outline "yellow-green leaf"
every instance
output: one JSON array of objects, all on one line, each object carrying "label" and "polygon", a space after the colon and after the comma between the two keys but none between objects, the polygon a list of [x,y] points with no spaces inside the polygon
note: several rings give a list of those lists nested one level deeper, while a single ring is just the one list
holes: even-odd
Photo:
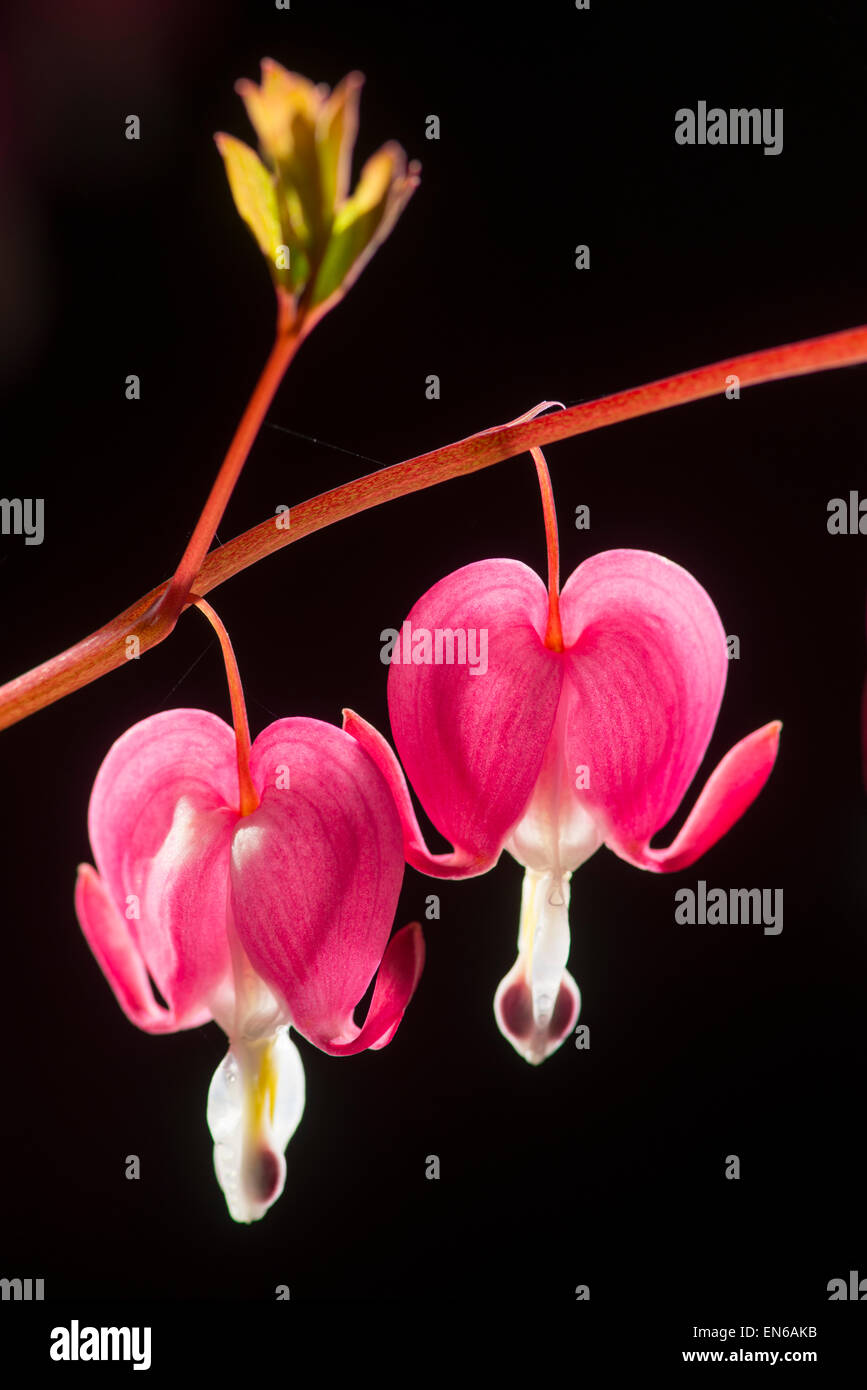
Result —
[{"label": "yellow-green leaf", "polygon": [[331,237],[316,279],[311,301],[311,308],[321,304],[337,292],[349,287],[389,232],[418,183],[416,164],[407,173],[404,153],[399,145],[390,142],[368,160],[364,167],[355,192],[342,206],[335,217]]},{"label": "yellow-green leaf", "polygon": [[319,159],[322,205],[326,220],[330,222],[336,210],[346,198],[349,191],[352,154],[357,135],[360,94],[364,79],[361,73],[351,72],[339,82],[320,111],[316,129],[316,142]]},{"label": "yellow-green leaf", "polygon": [[318,113],[328,88],[319,87],[298,74],[290,72],[270,58],[261,62],[262,80],[261,87],[246,79],[238,80],[235,88],[244,102],[251,123],[256,131],[264,157],[275,165],[284,165],[291,161],[299,136],[306,129],[312,134]]},{"label": "yellow-green leaf", "polygon": [[234,137],[220,132],[215,139],[224,162],[231,191],[237,210],[252,231],[261,250],[276,273],[277,251],[283,240],[276,193],[272,176],[252,149]]}]

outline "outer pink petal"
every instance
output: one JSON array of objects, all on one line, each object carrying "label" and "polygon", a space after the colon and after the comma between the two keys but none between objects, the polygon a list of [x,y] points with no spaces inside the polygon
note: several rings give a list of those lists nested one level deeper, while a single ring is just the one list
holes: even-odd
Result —
[{"label": "outer pink petal", "polygon": [[[231,870],[233,914],[238,935],[255,969],[288,1006],[295,1027],[318,1046],[357,1039],[352,1013],[385,954],[402,881],[403,860],[400,822],[389,789],[373,762],[349,735],[323,722],[301,718],[276,721],[256,739],[251,752],[251,773],[262,803],[237,825],[232,845]],[[396,1022],[390,1012],[367,1034],[374,1043]],[[391,950],[402,951],[396,937]]]},{"label": "outer pink petal", "polygon": [[711,775],[681,831],[668,849],[651,849],[643,847],[631,852],[624,846],[612,846],[621,857],[641,867],[661,872],[672,872],[688,867],[721,838],[756,798],[768,779],[777,755],[781,723],[776,720],[744,738],[727,753]]},{"label": "outer pink petal", "polygon": [[401,820],[404,844],[404,856],[407,862],[419,871],[436,877],[457,878],[472,876],[485,872],[493,866],[499,856],[499,851],[487,859],[476,860],[465,849],[437,855],[428,850],[413,807],[405,776],[399,762],[389,744],[375,728],[353,711],[343,709],[343,727],[360,745],[376,764],[388,784]]},{"label": "outer pink petal", "polygon": [[206,1007],[179,1019],[174,1009],[166,1009],[157,1004],[145,965],[129,931],[129,927],[107,892],[104,884],[90,864],[79,865],[75,899],[77,913],[84,933],[127,1018],[143,1030],[153,1033],[171,1032],[181,1028],[197,1026],[209,1020],[210,1015]]},{"label": "outer pink petal", "polygon": [[495,860],[533,790],[555,719],[563,675],[562,660],[543,645],[547,617],[547,593],[536,573],[515,560],[495,559],[465,566],[433,586],[412,608],[409,621],[413,630],[461,629],[487,633],[487,672],[474,674],[471,665],[391,663],[388,682],[389,712],[396,746],[410,781],[434,826],[456,846],[463,863],[482,866]]},{"label": "outer pink petal", "polygon": [[231,968],[226,929],[229,847],[238,799],[236,752],[233,731],[214,715],[198,710],[165,711],[132,727],[112,746],[97,775],[89,808],[90,837],[102,881],[154,981],[178,1019],[197,1016]]},{"label": "outer pink petal", "polygon": [[689,573],[662,557],[642,551],[614,550],[591,557],[574,572],[562,591],[561,608],[571,696],[565,743],[570,771],[586,766],[590,786],[579,795],[598,820],[610,848],[633,859],[675,812],[705,753],[720,708],[727,672],[725,634],[715,608],[706,592]]},{"label": "outer pink petal", "polygon": [[420,978],[424,964],[425,948],[420,923],[411,923],[396,933],[389,944],[379,970],[369,1010],[362,1029],[352,1023],[346,1040],[338,1040],[323,1034],[309,1038],[319,1047],[332,1055],[353,1055],[367,1048],[378,1050],[387,1045],[395,1034]]}]

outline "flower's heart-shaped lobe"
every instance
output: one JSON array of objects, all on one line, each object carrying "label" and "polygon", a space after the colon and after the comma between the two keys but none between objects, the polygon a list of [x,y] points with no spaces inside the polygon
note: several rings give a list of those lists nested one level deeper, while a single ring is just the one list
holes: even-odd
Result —
[{"label": "flower's heart-shaped lobe", "polygon": [[[399,817],[384,777],[352,736],[309,718],[277,721],[261,734],[251,749],[251,770],[261,803],[250,816],[240,816],[236,742],[232,730],[214,715],[198,710],[172,710],[138,723],[112,746],[97,775],[90,807],[90,835],[99,872],[81,865],[75,898],[81,926],[126,1015],[138,1026],[155,1033],[196,1026],[214,1017],[231,1036],[276,1026],[272,995],[259,996],[249,963],[279,1000],[284,1015],[316,1045],[337,1055],[385,1045],[394,1034],[421,973],[424,951],[420,926],[414,923],[388,940],[404,871]],[[380,967],[368,1019],[360,1030],[351,1013]],[[247,965],[232,956],[235,936],[246,953]],[[151,980],[165,997],[167,1008],[157,1002]]]},{"label": "flower's heart-shaped lobe", "polygon": [[463,853],[463,872],[480,872],[495,862],[538,777],[557,711],[562,681],[562,664],[543,642],[547,616],[547,595],[540,578],[517,560],[499,559],[470,564],[435,584],[412,608],[408,621],[412,632],[445,632],[476,633],[477,653],[484,632],[487,645],[487,670],[468,664],[409,664],[405,649],[389,669],[388,700],[393,735],[407,774],[433,824]]},{"label": "flower's heart-shaped lobe", "polygon": [[[80,869],[76,900],[82,928],[126,1015],[141,1028],[157,1032],[197,1026],[211,1017],[211,1003],[231,972],[226,926],[229,845],[237,818],[238,776],[233,731],[216,716],[197,709],[169,710],[134,725],[114,743],[98,772],[89,806],[89,832],[99,875],[86,865]],[[170,1006],[166,1011],[155,999],[148,974]]]},{"label": "flower's heart-shaped lobe", "polygon": [[766,783],[777,756],[781,723],[775,720],[753,732],[730,749],[711,774],[679,834],[668,848],[651,848],[648,841],[674,815],[705,754],[721,704],[728,668],[724,629],[709,595],[688,572],[660,555],[620,549],[589,558],[571,575],[559,600],[567,645],[567,759],[571,769],[586,768],[587,785],[579,795],[598,823],[606,844],[628,863],[657,872],[672,872],[690,866],[720,839],[750,806]]},{"label": "flower's heart-shaped lobe", "polygon": [[719,713],[727,675],[725,633],[714,605],[701,585],[684,569],[659,555],[631,550],[612,550],[589,558],[574,571],[560,597],[569,695],[566,729],[566,753],[570,771],[586,768],[580,797],[602,827],[608,844],[617,852],[641,847],[674,815],[703,757]]},{"label": "flower's heart-shaped lobe", "polygon": [[[420,927],[413,924],[388,941],[403,877],[402,831],[397,811],[384,778],[353,737],[336,728],[311,719],[278,720],[257,737],[251,749],[251,774],[260,798],[260,807],[236,826],[231,853],[231,905],[237,934],[255,970],[285,1003],[294,1027],[323,1050],[343,1054],[386,1043],[397,1027],[420,974],[423,950]],[[382,962],[368,1018],[360,1030],[351,1015]]]}]

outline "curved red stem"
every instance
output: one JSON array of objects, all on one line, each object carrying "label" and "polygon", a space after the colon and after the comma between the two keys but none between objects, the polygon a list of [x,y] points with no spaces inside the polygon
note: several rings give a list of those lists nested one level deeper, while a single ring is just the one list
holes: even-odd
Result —
[{"label": "curved red stem", "polygon": [[545,645],[554,651],[562,651],[564,646],[559,606],[559,543],[557,517],[549,471],[541,449],[533,447],[530,451],[535,464],[541,493],[545,528],[548,565],[548,588],[549,608],[545,639]]},{"label": "curved red stem", "polygon": [[247,816],[261,804],[250,774],[250,753],[251,743],[244,695],[236,658],[227,630],[213,607],[200,597],[190,594],[190,602],[202,611],[217,634],[221,646],[229,690],[236,744],[239,781],[240,815]]},{"label": "curved red stem", "polygon": [[[724,392],[728,375],[738,375],[741,387],[867,361],[867,326],[734,358],[519,424],[494,428],[340,486],[291,509],[291,530],[276,524],[273,516],[207,555],[195,580],[196,592],[202,595],[273,552],[335,522],[396,498],[487,467],[531,448]],[[0,688],[0,730],[9,726],[122,665],[127,656],[126,638],[137,635],[142,653],[170,634],[176,619],[159,608],[170,584],[161,584],[92,635]]]}]

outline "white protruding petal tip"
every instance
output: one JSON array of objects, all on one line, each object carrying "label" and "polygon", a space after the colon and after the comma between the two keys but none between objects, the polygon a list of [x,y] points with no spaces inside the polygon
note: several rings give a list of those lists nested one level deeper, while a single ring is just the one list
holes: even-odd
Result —
[{"label": "white protruding petal tip", "polygon": [[555,1004],[545,1020],[540,1023],[535,1016],[532,992],[526,978],[524,963],[520,956],[498,987],[494,1002],[494,1013],[498,1027],[519,1054],[531,1065],[538,1065],[559,1048],[575,1027],[580,1011],[580,992],[576,983],[567,970],[563,972]]}]

